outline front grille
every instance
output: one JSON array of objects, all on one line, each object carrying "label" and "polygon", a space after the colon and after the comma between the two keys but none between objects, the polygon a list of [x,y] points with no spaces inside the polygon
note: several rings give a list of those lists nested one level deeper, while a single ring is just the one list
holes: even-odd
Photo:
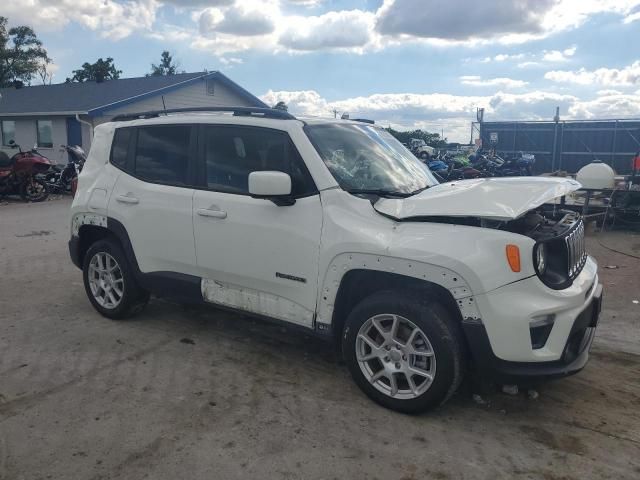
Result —
[{"label": "front grille", "polygon": [[587,256],[585,249],[584,230],[584,223],[581,218],[578,222],[565,238],[565,243],[567,251],[568,273],[570,279],[572,280],[579,275],[586,262]]}]

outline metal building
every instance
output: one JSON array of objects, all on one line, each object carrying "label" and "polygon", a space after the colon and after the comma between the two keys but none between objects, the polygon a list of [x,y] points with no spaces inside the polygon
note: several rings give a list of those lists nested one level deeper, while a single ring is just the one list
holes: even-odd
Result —
[{"label": "metal building", "polygon": [[628,174],[631,169],[632,159],[640,149],[640,120],[586,120],[578,121],[480,122],[480,136],[485,147],[489,147],[493,140],[498,154],[505,157],[516,155],[520,152],[533,153],[536,157],[534,173],[538,174],[560,170],[576,173],[581,167],[596,159],[611,165],[618,174]]}]

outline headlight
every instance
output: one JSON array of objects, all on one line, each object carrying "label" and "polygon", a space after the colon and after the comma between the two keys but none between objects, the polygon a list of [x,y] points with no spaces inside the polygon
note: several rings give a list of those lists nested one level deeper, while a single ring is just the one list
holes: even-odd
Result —
[{"label": "headlight", "polygon": [[547,252],[545,244],[538,244],[536,247],[535,255],[536,269],[539,275],[543,275],[545,273],[547,265]]}]

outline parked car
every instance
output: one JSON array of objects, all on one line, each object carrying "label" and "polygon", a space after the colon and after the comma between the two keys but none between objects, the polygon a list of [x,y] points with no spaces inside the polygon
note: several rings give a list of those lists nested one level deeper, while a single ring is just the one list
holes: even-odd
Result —
[{"label": "parked car", "polygon": [[595,261],[585,253],[583,219],[577,214],[543,204],[580,187],[574,179],[533,177],[462,180],[439,184],[426,166],[382,128],[352,121],[295,118],[286,112],[267,109],[223,108],[209,114],[172,111],[118,117],[96,128],[92,148],[79,180],[71,211],[70,255],[82,272],[86,294],[96,310],[106,317],[120,319],[141,311],[152,293],[186,302],[210,303],[301,327],[338,344],[356,384],[379,404],[403,412],[419,412],[441,405],[456,391],[466,371],[504,384],[572,374],[584,368],[597,323],[602,292]]}]

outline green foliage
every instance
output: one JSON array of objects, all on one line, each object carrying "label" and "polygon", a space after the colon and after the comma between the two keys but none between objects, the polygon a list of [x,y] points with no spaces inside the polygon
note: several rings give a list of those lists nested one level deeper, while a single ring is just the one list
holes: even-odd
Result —
[{"label": "green foliage", "polygon": [[271,108],[284,111],[288,111],[288,107],[284,101],[279,101]]},{"label": "green foliage", "polygon": [[42,64],[50,61],[46,51],[42,46],[42,42],[37,37],[32,28],[27,26],[18,26],[7,30],[8,19],[0,15],[0,87],[9,87],[18,82],[29,84],[36,75]]},{"label": "green foliage", "polygon": [[80,82],[92,81],[101,82],[107,80],[118,79],[122,71],[117,69],[113,63],[114,62],[113,58],[109,57],[105,60],[99,58],[96,62],[92,64],[85,62],[80,69],[72,71],[73,77],[65,79],[67,83],[74,82]]},{"label": "green foliage", "polygon": [[153,64],[151,66],[151,73],[146,76],[155,76],[174,75],[181,72],[178,72],[179,65],[173,61],[173,58],[170,53],[171,52],[164,50],[161,55],[161,61],[159,65]]},{"label": "green foliage", "polygon": [[436,148],[443,148],[447,145],[446,138],[442,139],[438,133],[430,133],[419,129],[408,131],[398,131],[390,127],[386,128],[386,130],[402,143],[409,144],[412,138],[423,139],[427,145]]}]

